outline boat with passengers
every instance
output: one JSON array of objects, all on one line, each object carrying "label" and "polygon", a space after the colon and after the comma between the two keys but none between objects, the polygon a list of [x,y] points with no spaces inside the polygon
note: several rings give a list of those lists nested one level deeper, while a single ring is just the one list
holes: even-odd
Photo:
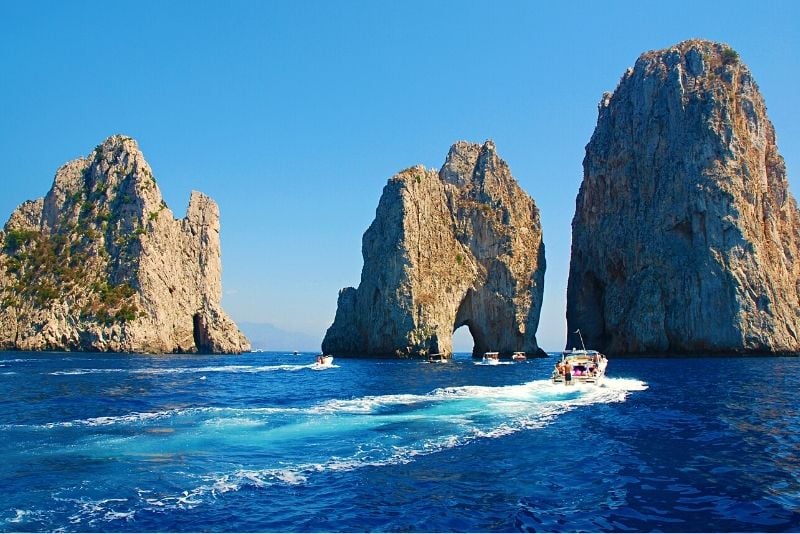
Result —
[{"label": "boat with passengers", "polygon": [[582,348],[563,351],[560,359],[556,364],[551,377],[553,383],[569,385],[576,384],[588,384],[601,385],[604,379],[608,361],[606,356],[595,350],[586,350],[582,337],[579,329],[576,333],[580,336]]},{"label": "boat with passengers", "polygon": [[334,359],[332,355],[327,355],[321,354],[316,357],[316,364],[320,366],[332,366],[333,362],[333,358]]},{"label": "boat with passengers", "polygon": [[497,365],[500,363],[499,356],[499,352],[485,352],[482,359],[482,363],[486,365]]}]

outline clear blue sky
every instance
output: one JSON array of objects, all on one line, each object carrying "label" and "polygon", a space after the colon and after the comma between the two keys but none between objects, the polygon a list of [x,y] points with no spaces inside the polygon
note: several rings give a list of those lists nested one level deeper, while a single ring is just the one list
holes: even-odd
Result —
[{"label": "clear blue sky", "polygon": [[0,217],[4,221],[19,202],[45,195],[60,164],[88,153],[107,136],[121,132],[137,139],[174,214],[183,217],[192,188],[209,194],[220,204],[222,220],[224,306],[236,321],[269,322],[281,328],[322,336],[334,317],[338,289],[358,283],[362,266],[361,237],[372,220],[383,185],[396,171],[418,163],[439,169],[450,145],[461,138],[479,143],[491,137],[523,188],[534,198],[542,213],[547,262],[545,301],[537,338],[546,350],[562,349],[565,338],[565,300],[572,216],[582,172],[581,160],[597,119],[596,106],[603,92],[611,90],[639,54],[697,36],[729,43],[749,66],[766,99],[796,196],[800,169],[800,2],[549,2],[349,1],[345,2],[259,1],[16,2],[0,0]]}]

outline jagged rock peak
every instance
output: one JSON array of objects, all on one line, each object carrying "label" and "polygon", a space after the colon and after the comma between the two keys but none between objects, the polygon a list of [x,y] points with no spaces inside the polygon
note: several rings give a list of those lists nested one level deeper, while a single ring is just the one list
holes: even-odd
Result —
[{"label": "jagged rock peak", "polygon": [[64,165],[57,171],[52,188],[44,198],[43,215],[44,230],[51,233],[59,224],[60,209],[71,199],[75,199],[85,193],[93,198],[82,199],[102,203],[106,208],[118,198],[134,206],[141,212],[145,207],[158,207],[161,203],[162,199],[151,170],[134,139],[121,135],[115,135],[108,138],[94,149],[89,156],[72,161]]},{"label": "jagged rock peak", "polygon": [[568,330],[581,329],[588,345],[614,353],[783,353],[800,351],[800,229],[796,204],[788,189],[785,166],[777,148],[774,129],[767,116],[765,103],[749,70],[735,51],[725,44],[693,39],[663,50],[647,52],[623,76],[616,90],[601,99],[596,129],[585,151],[584,178],[576,201],[567,303]]},{"label": "jagged rock peak", "polygon": [[0,348],[30,350],[82,350],[169,353],[176,352],[211,352],[236,353],[249,350],[249,343],[220,307],[221,275],[218,207],[211,198],[193,191],[185,219],[176,221],[163,200],[150,167],[133,139],[117,134],[105,140],[86,157],[69,162],[57,170],[51,189],[43,199],[28,201],[16,209],[3,229],[0,256]]},{"label": "jagged rock peak", "polygon": [[390,179],[384,189],[372,224],[364,234],[362,250],[364,262],[359,289],[345,288],[340,292],[336,316],[321,345],[325,353],[400,357],[452,352],[452,334],[456,328],[467,325],[475,343],[474,354],[494,350],[509,354],[515,351],[540,352],[535,336],[541,307],[545,262],[539,213],[532,199],[521,190],[505,162],[497,154],[493,141],[481,145],[461,141],[452,146],[439,172],[419,166],[407,168]]}]

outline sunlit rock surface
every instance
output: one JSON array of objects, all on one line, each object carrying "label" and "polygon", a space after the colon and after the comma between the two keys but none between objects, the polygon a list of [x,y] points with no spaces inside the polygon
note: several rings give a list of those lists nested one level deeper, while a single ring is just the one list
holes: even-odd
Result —
[{"label": "sunlit rock surface", "polygon": [[65,164],[57,171],[52,188],[44,198],[23,203],[11,216],[0,235],[3,247],[0,253],[0,345],[1,349],[111,351],[159,353],[189,352],[237,353],[249,350],[249,343],[221,308],[221,269],[218,207],[211,198],[193,191],[185,218],[176,220],[162,198],[154,176],[133,138],[112,135],[88,156]]},{"label": "sunlit rock surface", "polygon": [[762,97],[750,71],[728,45],[693,39],[664,50],[644,53],[624,75],[613,94],[605,94],[600,102],[598,123],[586,150],[583,182],[576,202],[567,303],[568,330],[580,328],[588,346],[612,353],[707,353],[798,352],[800,323],[798,243],[798,211],[787,185],[786,171]]},{"label": "sunlit rock surface", "polygon": [[363,237],[364,265],[358,289],[346,288],[340,292],[335,320],[327,332],[322,347],[325,353],[376,356],[401,357],[452,352],[452,333],[465,324],[473,335],[475,355],[487,351],[540,353],[535,337],[542,303],[545,262],[539,213],[532,199],[518,186],[506,163],[497,155],[494,144],[489,140],[483,145],[461,142],[453,145],[440,172],[417,166],[402,171],[389,180],[380,199],[375,219]]}]

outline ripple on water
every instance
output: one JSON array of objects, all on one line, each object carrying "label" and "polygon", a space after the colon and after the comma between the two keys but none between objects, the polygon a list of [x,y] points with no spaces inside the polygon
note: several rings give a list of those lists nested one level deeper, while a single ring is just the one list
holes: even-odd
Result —
[{"label": "ripple on water", "polygon": [[[798,379],[783,377],[764,388],[764,368],[774,361],[725,360],[727,389],[719,390],[721,361],[613,360],[607,388],[555,388],[545,380],[553,363],[546,361],[492,368],[474,365],[470,358],[435,367],[414,362],[371,362],[341,359],[338,367],[315,373],[296,357],[259,354],[230,358],[203,356],[175,360],[119,357],[69,361],[50,358],[0,364],[26,367],[26,380],[5,376],[7,409],[15,415],[2,421],[5,464],[0,467],[6,502],[0,518],[6,530],[184,531],[192,530],[291,531],[391,530],[482,531],[599,531],[798,530],[799,522],[798,410],[793,401]],[[797,370],[791,361],[783,360],[784,373]]]}]

